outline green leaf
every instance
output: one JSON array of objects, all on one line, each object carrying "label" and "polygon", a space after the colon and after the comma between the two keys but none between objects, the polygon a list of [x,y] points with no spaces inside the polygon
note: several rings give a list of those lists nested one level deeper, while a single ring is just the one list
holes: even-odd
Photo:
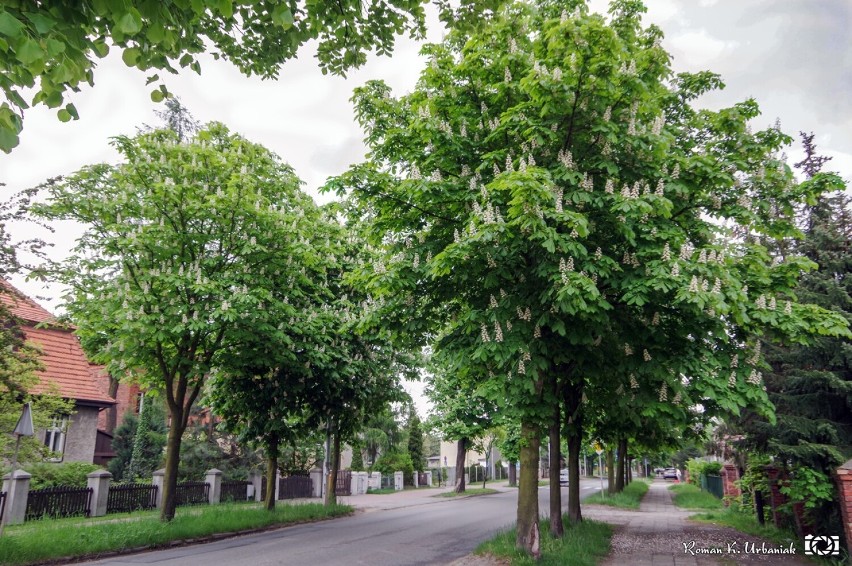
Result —
[{"label": "green leaf", "polygon": [[68,103],[65,108],[66,110],[71,116],[74,120],[78,120],[79,119],[79,115],[75,106],[73,103]]},{"label": "green leaf", "polygon": [[140,50],[134,47],[132,48],[125,49],[122,55],[122,58],[125,64],[130,67],[134,67],[135,66],[140,54]]},{"label": "green leaf", "polygon": [[92,43],[92,47],[96,53],[100,58],[106,57],[109,52],[109,47],[107,43],[103,39],[99,39]]},{"label": "green leaf", "polygon": [[0,149],[6,153],[8,153],[19,144],[19,136],[11,129],[4,126],[0,126]]},{"label": "green leaf", "polygon": [[56,22],[53,18],[49,17],[43,12],[36,12],[32,13],[28,13],[24,14],[27,19],[30,20],[38,33],[43,35],[55,26]]},{"label": "green leaf", "polygon": [[57,115],[60,121],[64,122],[68,122],[72,119],[72,115],[71,114],[67,109],[63,108],[63,109],[58,110]]},{"label": "green leaf", "polygon": [[135,9],[131,9],[130,11],[122,15],[116,22],[116,28],[125,35],[134,35],[142,29],[142,19],[140,13]]},{"label": "green leaf", "polygon": [[165,96],[161,90],[153,90],[150,95],[152,101],[156,103],[162,102],[164,100]]},{"label": "green leaf", "polygon": [[53,58],[65,51],[66,47],[65,43],[52,38],[48,38],[45,43],[47,48],[47,52],[49,56]]},{"label": "green leaf", "polygon": [[16,50],[16,56],[18,60],[26,65],[30,65],[44,57],[44,52],[39,44],[35,41],[29,38],[23,38],[18,44]]},{"label": "green leaf", "polygon": [[8,12],[3,11],[0,15],[0,33],[12,38],[20,36],[22,31],[26,26]]},{"label": "green leaf", "polygon": [[272,21],[286,30],[292,27],[294,23],[294,18],[292,13],[286,4],[280,4],[274,8],[272,14]]}]

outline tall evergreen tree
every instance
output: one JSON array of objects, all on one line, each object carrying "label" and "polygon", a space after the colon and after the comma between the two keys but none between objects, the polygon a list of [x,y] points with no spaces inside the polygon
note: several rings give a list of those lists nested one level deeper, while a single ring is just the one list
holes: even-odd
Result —
[{"label": "tall evergreen tree", "polygon": [[[847,338],[821,337],[809,345],[771,346],[766,344],[766,359],[772,369],[766,378],[767,391],[776,408],[777,423],[772,424],[762,417],[747,415],[742,421],[746,446],[772,456],[789,470],[791,483],[787,490],[792,500],[805,500],[813,526],[820,534],[840,534],[840,519],[831,474],[835,468],[852,455],[852,342]],[[840,313],[848,320],[852,320],[852,200],[846,192],[826,193],[803,212],[801,222],[805,238],[791,246],[780,245],[779,256],[790,251],[807,257],[819,265],[818,269],[802,276],[798,291],[799,299]],[[843,186],[838,177],[820,172],[829,158],[817,155],[812,134],[801,133],[806,158],[795,164],[810,181],[818,177],[831,177],[838,188]]]},{"label": "tall evergreen tree", "polygon": [[422,472],[424,468],[425,461],[423,451],[423,434],[420,419],[413,405],[410,408],[408,423],[408,452],[411,458],[415,471]]}]

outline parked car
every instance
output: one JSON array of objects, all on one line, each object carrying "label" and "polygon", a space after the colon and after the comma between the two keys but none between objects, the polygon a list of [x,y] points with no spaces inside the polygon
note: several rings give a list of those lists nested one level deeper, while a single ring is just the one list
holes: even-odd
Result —
[{"label": "parked car", "polygon": [[678,479],[677,469],[673,468],[668,468],[664,470],[663,474],[663,478],[666,479]]},{"label": "parked car", "polygon": [[564,468],[560,470],[559,479],[560,486],[568,486],[569,480],[569,473],[567,468]]}]

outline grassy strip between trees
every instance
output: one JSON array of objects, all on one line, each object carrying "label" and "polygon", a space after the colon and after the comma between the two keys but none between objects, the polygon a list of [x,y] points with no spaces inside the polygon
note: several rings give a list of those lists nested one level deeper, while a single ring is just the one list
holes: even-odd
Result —
[{"label": "grassy strip between trees", "polygon": [[100,554],[126,549],[141,549],[146,547],[159,546],[175,541],[194,539],[220,533],[230,533],[266,527],[286,525],[344,516],[352,513],[352,507],[344,505],[328,506],[313,503],[300,505],[280,505],[271,513],[257,506],[227,504],[180,509],[172,522],[163,524],[156,515],[119,521],[90,523],[80,519],[75,525],[71,520],[57,521],[45,520],[7,528],[0,542],[0,565],[22,565],[60,558],[82,557],[95,558]]},{"label": "grassy strip between trees", "polygon": [[398,491],[394,488],[384,488],[378,489],[368,488],[366,492],[368,494],[378,495],[382,495],[395,493]]},{"label": "grassy strip between trees", "polygon": [[626,486],[621,493],[603,495],[600,491],[584,499],[583,502],[589,504],[598,504],[630,509],[638,509],[642,499],[649,489],[649,483],[643,480],[634,480]]},{"label": "grassy strip between trees", "polygon": [[498,493],[498,490],[487,488],[470,488],[461,493],[457,493],[453,491],[444,492],[439,494],[434,495],[433,497],[454,497],[477,496]]},{"label": "grassy strip between trees", "polygon": [[483,555],[489,554],[498,558],[509,559],[512,565],[532,565],[543,566],[550,565],[595,566],[601,557],[609,553],[613,527],[605,523],[587,520],[575,525],[571,525],[566,514],[563,518],[565,526],[564,536],[560,539],[553,539],[549,532],[549,521],[543,520],[540,525],[541,539],[541,559],[537,562],[515,547],[516,533],[514,529],[500,533],[477,547],[475,553]]},{"label": "grassy strip between trees", "polygon": [[692,484],[686,483],[682,484],[675,484],[667,488],[674,493],[673,502],[676,506],[687,509],[722,509],[724,506],[722,501],[713,495]]},{"label": "grassy strip between trees", "polygon": [[760,525],[752,514],[740,511],[738,505],[732,503],[730,507],[689,516],[690,520],[733,528],[741,532],[769,540],[777,544],[785,545],[794,542],[798,548],[802,550],[800,542],[794,534],[789,531],[780,529],[769,523],[763,526]]}]

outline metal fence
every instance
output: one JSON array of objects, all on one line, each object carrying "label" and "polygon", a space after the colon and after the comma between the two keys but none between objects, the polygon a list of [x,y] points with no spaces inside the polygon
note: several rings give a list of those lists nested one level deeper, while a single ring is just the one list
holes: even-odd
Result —
[{"label": "metal fence", "polygon": [[313,482],[308,474],[295,474],[279,478],[279,488],[278,495],[279,499],[309,498],[313,496]]},{"label": "metal fence", "polygon": [[248,493],[248,487],[252,483],[244,480],[231,480],[229,481],[222,481],[221,485],[220,498],[220,502],[244,502],[249,500]]},{"label": "metal fence", "polygon": [[700,477],[700,484],[702,489],[721,499],[723,498],[724,494],[723,482],[721,476],[701,474]]},{"label": "metal fence", "polygon": [[147,510],[156,508],[156,501],[158,490],[158,486],[150,484],[143,484],[132,483],[128,484],[116,484],[110,485],[107,498],[107,513],[130,512],[140,510]]},{"label": "metal fence", "polygon": [[339,470],[337,474],[335,485],[335,494],[339,496],[346,496],[351,495],[351,471],[347,470]]},{"label": "metal fence", "polygon": [[176,505],[193,505],[209,503],[209,484],[205,482],[185,482],[177,484],[175,493],[176,499]]},{"label": "metal fence", "polygon": [[395,485],[394,476],[391,474],[381,474],[381,489],[394,489]]},{"label": "metal fence", "polygon": [[25,520],[32,520],[47,517],[65,517],[81,515],[88,516],[90,512],[91,497],[93,490],[89,488],[77,488],[65,486],[58,486],[50,488],[31,490],[28,494]]}]

